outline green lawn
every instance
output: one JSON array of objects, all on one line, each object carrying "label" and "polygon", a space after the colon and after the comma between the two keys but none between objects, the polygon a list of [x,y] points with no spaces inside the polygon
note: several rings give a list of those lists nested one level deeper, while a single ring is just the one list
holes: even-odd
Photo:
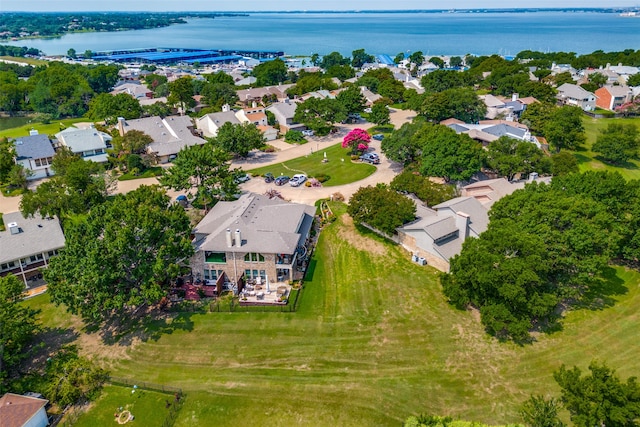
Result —
[{"label": "green lawn", "polygon": [[640,179],[640,162],[636,160],[630,161],[626,167],[618,167],[603,162],[596,158],[599,154],[591,152],[591,146],[595,143],[600,131],[604,129],[611,123],[635,124],[640,130],[640,118],[596,119],[585,116],[583,121],[587,137],[587,142],[584,149],[574,152],[578,160],[581,171],[594,170],[600,170],[617,171],[623,175],[626,179]]},{"label": "green lawn", "polygon": [[38,130],[39,134],[53,135],[57,133],[61,130],[74,124],[74,123],[91,121],[86,118],[73,118],[69,119],[52,120],[52,122],[47,124],[43,123],[29,123],[22,126],[8,129],[0,130],[0,138],[4,137],[15,138],[23,136],[28,136],[31,129]]},{"label": "green lawn", "polygon": [[115,413],[120,413],[119,409],[128,410],[134,416],[134,420],[125,425],[144,426],[161,426],[168,414],[169,410],[166,406],[167,401],[172,402],[174,398],[172,394],[161,393],[148,390],[137,389],[132,393],[133,388],[114,385],[106,385],[100,396],[85,413],[83,413],[73,425],[77,427],[113,426],[118,424],[114,417]]},{"label": "green lawn", "polygon": [[44,65],[48,64],[48,61],[35,59],[33,58],[18,57],[8,56],[0,56],[0,59],[9,60],[9,61],[18,62],[22,63],[22,65],[28,65],[37,66]]},{"label": "green lawn", "polygon": [[[331,178],[322,185],[327,186],[334,186],[346,184],[364,179],[375,172],[376,167],[372,165],[351,160],[348,150],[343,148],[339,143],[324,150],[311,152],[313,144],[310,144],[310,155],[301,157],[285,162],[273,165],[248,170],[254,175],[263,175],[269,171],[276,177],[282,174],[290,176],[299,173],[304,173],[310,177],[321,175],[322,174],[327,175]],[[324,157],[324,153],[326,153],[327,162],[323,162]]]},{"label": "green lawn", "polygon": [[[638,326],[640,319],[640,273],[613,268],[601,309],[571,311],[565,317],[563,331],[541,336],[535,344],[522,347],[488,338],[474,313],[452,309],[443,298],[436,270],[410,262],[408,254],[375,236],[355,229],[340,206],[333,206],[340,219],[323,229],[296,313],[237,313],[181,314],[169,321],[154,321],[131,337],[110,345],[96,346],[97,334],[81,335],[79,342],[86,353],[92,353],[117,376],[180,387],[188,395],[175,426],[209,426],[265,425],[274,426],[397,426],[409,415],[423,413],[450,415],[457,418],[495,424],[519,422],[518,407],[533,393],[558,395],[559,390],[551,375],[561,364],[585,366],[595,357],[606,361],[624,377],[640,373]],[[43,315],[51,322],[73,323],[73,318],[46,304],[46,296],[28,303],[45,308]]]}]

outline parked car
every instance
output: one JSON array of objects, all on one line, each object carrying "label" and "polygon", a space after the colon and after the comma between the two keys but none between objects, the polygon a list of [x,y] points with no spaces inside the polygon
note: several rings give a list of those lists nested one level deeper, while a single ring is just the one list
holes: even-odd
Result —
[{"label": "parked car", "polygon": [[289,182],[290,178],[289,176],[280,176],[276,178],[274,182],[276,186],[281,186]]},{"label": "parked car", "polygon": [[376,140],[381,141],[384,139],[384,134],[376,134],[371,137]]},{"label": "parked car", "polygon": [[303,136],[314,136],[314,131],[312,130],[303,130],[302,132]]},{"label": "parked car", "polygon": [[244,175],[240,175],[235,178],[234,179],[235,182],[239,184],[239,183],[243,183],[249,181],[251,177],[250,176],[249,174],[242,174]]},{"label": "parked car", "polygon": [[307,179],[307,176],[303,174],[297,174],[293,176],[289,182],[289,185],[293,187],[297,187],[304,183]]},{"label": "parked car", "polygon": [[265,183],[269,183],[273,182],[275,178],[274,177],[272,173],[269,172],[264,175],[264,179]]},{"label": "parked car", "polygon": [[359,157],[361,161],[373,164],[378,164],[380,163],[380,159],[377,153],[366,153]]}]

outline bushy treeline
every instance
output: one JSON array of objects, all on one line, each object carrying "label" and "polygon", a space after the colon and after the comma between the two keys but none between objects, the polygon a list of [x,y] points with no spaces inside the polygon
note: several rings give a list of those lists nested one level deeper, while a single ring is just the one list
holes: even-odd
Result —
[{"label": "bushy treeline", "polygon": [[610,263],[623,263],[636,267],[640,258],[640,182],[636,180],[627,182],[620,174],[609,172],[588,172],[556,177],[550,185],[532,184],[495,203],[491,210],[489,227],[479,238],[466,240],[462,252],[451,260],[451,273],[443,275],[442,281],[444,293],[452,303],[460,307],[473,306],[480,310],[482,322],[488,332],[501,338],[524,342],[531,339],[531,329],[547,330],[556,328],[561,321],[563,308],[575,306],[595,307],[608,304],[611,295],[621,291],[610,279]]}]

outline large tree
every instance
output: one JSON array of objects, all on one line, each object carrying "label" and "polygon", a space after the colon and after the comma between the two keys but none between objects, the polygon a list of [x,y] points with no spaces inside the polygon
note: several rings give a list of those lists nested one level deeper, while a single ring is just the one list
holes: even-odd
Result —
[{"label": "large tree", "polygon": [[21,303],[25,291],[24,284],[15,276],[10,274],[0,278],[0,393],[4,392],[4,384],[8,376],[12,374],[22,360],[28,356],[26,349],[27,345],[38,331],[40,327],[36,319],[37,312]]},{"label": "large tree", "polygon": [[177,190],[196,191],[196,198],[206,205],[211,205],[216,201],[221,199],[225,200],[233,198],[238,192],[238,186],[234,179],[238,171],[230,169],[230,155],[225,151],[215,146],[211,141],[205,144],[187,147],[179,152],[171,168],[165,170],[160,178],[160,182],[163,186]]},{"label": "large tree", "polygon": [[632,124],[628,125],[617,123],[610,123],[606,129],[601,130],[596,141],[592,147],[592,151],[600,154],[605,161],[616,164],[621,164],[638,155],[638,149],[640,145],[640,137],[636,126]]},{"label": "large tree", "polygon": [[164,296],[172,280],[178,275],[180,268],[193,253],[190,237],[191,227],[183,208],[176,204],[171,204],[164,191],[156,186],[143,186],[125,195],[117,195],[112,200],[92,208],[88,215],[75,218],[65,224],[66,245],[59,255],[51,259],[49,267],[44,273],[52,301],[57,304],[64,304],[69,311],[91,321],[103,321],[114,313],[124,314],[140,306],[155,304]]},{"label": "large tree", "polygon": [[[106,198],[111,188],[111,180],[106,175],[101,165],[90,161],[86,161],[76,156],[70,156],[62,150],[63,154],[57,153],[54,157],[54,164],[53,168],[56,173],[50,180],[44,182],[32,191],[28,191],[23,195],[20,205],[20,209],[23,214],[29,216],[37,212],[44,216],[56,216],[61,217],[66,214],[79,214],[88,212],[91,208],[102,203]],[[65,156],[65,161],[57,160],[57,156]]]},{"label": "large tree", "polygon": [[345,108],[341,102],[336,99],[329,98],[323,99],[312,97],[297,106],[294,117],[294,121],[303,124],[314,131],[319,135],[325,135],[329,133],[333,127],[334,123],[343,122],[347,117],[347,113]]},{"label": "large tree", "polygon": [[219,147],[231,154],[242,157],[246,157],[250,151],[261,147],[264,143],[264,137],[260,130],[252,123],[235,124],[225,123],[219,130],[217,135],[215,141]]},{"label": "large tree", "polygon": [[7,137],[2,137],[4,138],[0,138],[0,183],[6,183],[9,177],[12,168],[15,164],[14,160],[15,152],[15,147],[13,143],[9,141]]},{"label": "large tree", "polygon": [[406,223],[415,219],[416,206],[413,201],[391,189],[387,185],[379,184],[374,187],[362,187],[350,198],[347,211],[356,223],[364,223],[385,233],[390,235],[395,234],[396,228],[401,226]]},{"label": "large tree", "polygon": [[98,121],[104,120],[105,124],[112,124],[116,123],[118,117],[122,117],[126,119],[135,119],[140,117],[142,113],[142,108],[137,100],[127,94],[122,93],[116,95],[112,95],[108,93],[102,93],[93,98],[90,102],[87,116],[92,119]]},{"label": "large tree", "polygon": [[565,106],[553,109],[550,116],[550,120],[544,125],[544,135],[547,139],[552,147],[558,152],[562,149],[567,149],[574,150],[583,145],[586,140],[585,132],[582,120],[583,114],[582,110],[578,107],[570,106]]},{"label": "large tree", "polygon": [[503,136],[489,144],[487,155],[487,165],[494,171],[510,180],[514,178],[516,174],[528,174],[532,172],[545,173],[550,172],[551,166],[551,159],[545,155],[544,152],[531,142],[519,140],[507,136]]},{"label": "large tree", "polygon": [[284,82],[287,77],[287,66],[281,59],[274,59],[276,60],[264,62],[254,67],[252,74],[256,79],[256,86],[265,86],[276,85]]},{"label": "large tree", "polygon": [[170,94],[167,100],[169,104],[177,106],[180,108],[183,114],[190,108],[194,107],[197,103],[193,97],[195,94],[192,77],[184,76],[168,83]]},{"label": "large tree", "polygon": [[338,94],[336,98],[343,106],[347,114],[360,113],[364,111],[365,107],[366,101],[360,90],[360,88],[356,85],[351,85],[346,89],[342,91]]},{"label": "large tree", "polygon": [[385,125],[390,123],[390,112],[387,103],[381,100],[379,100],[373,104],[371,108],[371,112],[368,118],[369,121],[378,125]]},{"label": "large tree", "polygon": [[365,49],[359,49],[352,51],[351,65],[356,68],[360,68],[364,63],[370,63],[374,62],[375,58],[373,56],[366,53]]},{"label": "large tree", "polygon": [[635,376],[622,381],[614,370],[610,368],[604,363],[593,361],[589,366],[590,374],[582,376],[582,371],[577,367],[568,370],[563,364],[560,369],[554,373],[554,378],[562,390],[561,401],[571,414],[571,420],[578,427],[604,426],[609,427],[632,427],[640,425],[640,387]]},{"label": "large tree", "polygon": [[417,111],[430,121],[437,122],[450,118],[455,118],[468,123],[474,123],[484,118],[486,111],[486,106],[472,89],[464,88],[452,88],[440,92],[425,96],[422,103]]},{"label": "large tree", "polygon": [[422,141],[421,171],[424,175],[444,178],[447,182],[451,180],[462,181],[467,180],[482,168],[484,163],[485,155],[481,145],[465,134],[456,134],[454,130],[441,125],[434,125],[424,129],[417,137]]}]

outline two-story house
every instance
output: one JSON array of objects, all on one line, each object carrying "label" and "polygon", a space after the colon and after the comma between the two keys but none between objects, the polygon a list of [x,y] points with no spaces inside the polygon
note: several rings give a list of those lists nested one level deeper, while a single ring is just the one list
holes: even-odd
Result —
[{"label": "two-story house", "polygon": [[5,276],[9,274],[13,274],[22,280],[26,287],[36,287],[43,284],[41,269],[48,267],[48,259],[56,255],[58,251],[65,246],[65,238],[57,218],[43,218],[37,214],[29,218],[25,218],[20,212],[4,213],[3,219],[6,230],[0,232],[0,275]]},{"label": "two-story house", "polygon": [[32,131],[30,136],[17,138],[13,142],[15,149],[15,162],[31,172],[27,179],[39,179],[49,176],[53,174],[51,167],[55,151],[52,144],[47,135],[40,135],[36,131]]},{"label": "two-story house", "polygon": [[604,86],[594,91],[597,98],[596,105],[601,108],[613,111],[623,105],[632,101],[634,97],[634,94],[632,89],[626,86]]},{"label": "two-story house", "polygon": [[215,284],[222,276],[227,281],[237,285],[241,280],[257,279],[273,283],[293,280],[296,267],[304,261],[310,231],[312,226],[315,210],[312,206],[292,203],[255,194],[244,194],[237,201],[227,202],[218,202],[194,229],[194,239],[195,253],[190,263],[194,276],[202,277],[206,283]]},{"label": "two-story house", "polygon": [[596,95],[575,84],[565,83],[557,88],[558,92],[556,97],[562,104],[566,105],[577,106],[581,108],[585,111],[593,111],[596,106]]},{"label": "two-story house", "polygon": [[112,147],[111,143],[112,139],[111,135],[104,132],[99,131],[92,127],[81,129],[73,127],[69,127],[55,135],[60,145],[69,148],[71,152],[80,155],[84,160],[88,160],[99,163],[104,163],[108,161],[108,155],[106,150]]}]

